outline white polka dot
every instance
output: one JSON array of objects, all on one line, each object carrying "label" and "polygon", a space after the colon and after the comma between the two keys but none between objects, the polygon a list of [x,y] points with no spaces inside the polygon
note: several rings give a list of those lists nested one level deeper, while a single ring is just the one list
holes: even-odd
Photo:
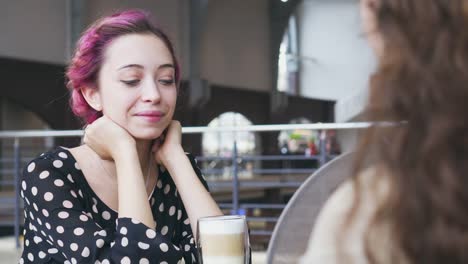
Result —
[{"label": "white polka dot", "polygon": [[70,192],[73,197],[76,198],[77,198],[77,195],[75,191],[71,190]]},{"label": "white polka dot", "polygon": [[121,245],[124,247],[126,247],[128,244],[128,239],[125,237],[123,237],[121,241]]},{"label": "white polka dot", "polygon": [[29,246],[29,240],[27,238],[25,241],[25,245],[28,246]]},{"label": "white polka dot", "polygon": [[35,168],[35,163],[33,162],[29,164],[27,170],[29,171],[27,172],[32,172]]},{"label": "white polka dot", "polygon": [[82,228],[76,228],[74,229],[74,233],[76,236],[80,236],[84,234],[84,229]]},{"label": "white polka dot", "polygon": [[32,253],[28,253],[28,258],[30,261],[34,261],[34,257]]},{"label": "white polka dot", "polygon": [[98,213],[97,206],[94,204],[92,207],[92,209],[94,213]]},{"label": "white polka dot", "polygon": [[159,247],[160,247],[160,248],[163,252],[167,252],[168,250],[168,245],[165,243],[161,243]]},{"label": "white polka dot", "polygon": [[66,153],[62,152],[61,152],[57,155],[60,157],[64,159],[68,158],[68,155]]},{"label": "white polka dot", "polygon": [[98,232],[99,235],[105,237],[107,236],[107,234],[106,230],[102,230]]},{"label": "white polka dot", "polygon": [[165,194],[169,193],[170,189],[170,185],[168,184],[167,183],[164,189],[164,194]]},{"label": "white polka dot", "polygon": [[66,201],[62,201],[64,202],[62,203],[65,208],[72,208],[73,206],[72,202],[71,202],[67,200],[64,200]]},{"label": "white polka dot", "polygon": [[38,211],[38,207],[36,203],[33,203],[33,206],[36,211]]},{"label": "white polka dot", "polygon": [[64,228],[61,226],[57,226],[56,229],[57,232],[61,234],[64,233]]},{"label": "white polka dot", "polygon": [[81,255],[84,257],[88,257],[90,255],[90,251],[88,247],[85,247],[82,252]]},{"label": "white polka dot", "polygon": [[190,245],[185,245],[184,249],[186,250],[184,251],[190,251]]},{"label": "white polka dot", "polygon": [[42,220],[39,218],[37,218],[37,221],[39,225],[42,225]]},{"label": "white polka dot", "polygon": [[71,183],[74,183],[74,181],[70,173],[69,175],[68,173],[67,178]]},{"label": "white polka dot", "polygon": [[69,213],[63,211],[58,214],[59,218],[63,219],[67,219],[69,217]]},{"label": "white polka dot", "polygon": [[50,230],[51,229],[51,225],[49,223],[45,223],[46,228]]},{"label": "white polka dot", "polygon": [[46,233],[42,230],[41,229],[41,234],[45,237],[46,237]]},{"label": "white polka dot", "polygon": [[104,245],[104,240],[103,239],[99,239],[96,241],[96,245],[98,248],[102,248]]},{"label": "white polka dot", "polygon": [[40,179],[44,179],[48,177],[50,175],[49,171],[44,171],[40,173],[39,177]]},{"label": "white polka dot", "polygon": [[155,197],[151,198],[151,205],[152,207],[155,203],[155,198],[153,198]]},{"label": "white polka dot", "polygon": [[103,264],[110,264],[110,262],[106,259],[105,259],[100,263]]},{"label": "white polka dot", "polygon": [[31,193],[34,195],[32,196],[36,196],[38,192],[37,186],[36,188],[35,186],[31,188]]},{"label": "white polka dot", "polygon": [[113,248],[115,243],[115,241],[114,241],[110,243],[111,248]]},{"label": "white polka dot", "polygon": [[50,234],[49,236],[48,236],[51,241],[55,241],[54,240]]},{"label": "white polka dot", "polygon": [[73,264],[77,264],[77,260],[76,259],[72,257],[71,259],[71,263]]},{"label": "white polka dot", "polygon": [[77,251],[78,249],[78,244],[74,243],[71,243],[70,245],[70,249],[74,251]]},{"label": "white polka dot", "polygon": [[40,259],[44,259],[46,256],[46,254],[42,251],[41,250],[38,254],[38,255]]},{"label": "white polka dot", "polygon": [[130,257],[126,257],[122,258],[120,263],[123,264],[130,264],[131,262],[129,258]]},{"label": "white polka dot", "polygon": [[171,206],[169,210],[169,214],[170,216],[174,215],[176,210],[175,206]]},{"label": "white polka dot", "polygon": [[34,238],[33,239],[36,244],[40,244],[38,243],[42,242],[42,238],[38,237],[39,236],[34,236]]},{"label": "white polka dot", "polygon": [[26,182],[23,180],[22,182],[22,186],[23,190],[26,190],[27,186]]},{"label": "white polka dot", "polygon": [[97,260],[93,263],[96,264],[100,264],[102,263],[98,260]]},{"label": "white polka dot", "polygon": [[163,262],[160,262],[160,264],[169,264],[165,261],[161,261]]},{"label": "white polka dot", "polygon": [[139,249],[140,248],[144,250],[150,249],[149,248],[149,244],[147,244],[142,242],[138,242]]},{"label": "white polka dot", "polygon": [[139,264],[149,264],[150,263],[148,259],[144,258],[142,258],[141,260],[140,258]]},{"label": "white polka dot", "polygon": [[178,210],[177,220],[180,220],[182,216],[182,211],[180,210]]},{"label": "white polka dot", "polygon": [[42,213],[45,217],[48,217],[49,215],[48,211],[45,209],[44,210],[43,208]]},{"label": "white polka dot", "polygon": [[20,257],[19,264],[24,264],[24,260],[25,259],[21,258]]},{"label": "white polka dot", "polygon": [[52,201],[54,196],[53,195],[51,192],[48,192],[44,194],[44,200],[47,201]]},{"label": "white polka dot", "polygon": [[188,234],[185,230],[183,233],[182,233],[183,238],[184,237]]},{"label": "white polka dot", "polygon": [[131,221],[133,224],[140,224],[141,222],[139,220],[132,218]]},{"label": "white polka dot", "polygon": [[75,162],[75,164],[74,165],[77,170],[80,170],[80,168],[79,164]]},{"label": "white polka dot", "polygon": [[168,226],[164,226],[161,230],[161,234],[164,235],[166,235],[168,232]]},{"label": "white polka dot", "polygon": [[28,205],[30,205],[29,199],[26,197],[25,199]]},{"label": "white polka dot", "polygon": [[58,249],[54,248],[50,248],[49,250],[48,248],[48,253],[50,254],[54,254],[58,253]]},{"label": "white polka dot", "polygon": [[111,214],[107,211],[104,211],[102,214],[103,219],[108,220],[111,218]]},{"label": "white polka dot", "polygon": [[88,221],[88,217],[87,216],[82,214],[82,215],[79,216],[79,219],[83,222],[84,222]]},{"label": "white polka dot", "polygon": [[187,225],[191,224],[190,223],[189,218],[188,218],[184,220],[184,224]]},{"label": "white polka dot", "polygon": [[57,168],[61,168],[63,166],[63,162],[60,160],[57,160],[53,161],[53,166]]},{"label": "white polka dot", "polygon": [[161,180],[158,180],[157,185],[157,186],[160,190],[162,188],[162,184]]},{"label": "white polka dot", "polygon": [[29,212],[30,217],[33,221],[34,220],[34,216],[33,216],[32,212]]},{"label": "white polka dot", "polygon": [[126,227],[122,227],[120,230],[120,233],[124,235],[128,234],[127,233],[127,228]]},{"label": "white polka dot", "polygon": [[156,232],[154,230],[150,229],[149,228],[146,232],[146,236],[150,239],[154,239],[156,236]]},{"label": "white polka dot", "polygon": [[58,187],[62,187],[64,184],[65,183],[61,180],[60,179],[56,179],[54,182],[54,185]]},{"label": "white polka dot", "polygon": [[61,240],[57,240],[57,244],[61,247],[65,246],[64,245],[63,241]]},{"label": "white polka dot", "polygon": [[22,189],[20,192],[21,197],[24,198],[24,193]]},{"label": "white polka dot", "polygon": [[163,201],[159,207],[159,211],[162,212],[164,211],[164,204]]}]

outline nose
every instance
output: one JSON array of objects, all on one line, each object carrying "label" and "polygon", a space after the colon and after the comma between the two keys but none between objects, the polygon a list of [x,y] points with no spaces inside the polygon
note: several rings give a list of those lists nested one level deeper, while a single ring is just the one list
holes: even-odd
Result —
[{"label": "nose", "polygon": [[141,99],[146,102],[156,103],[160,101],[161,97],[161,95],[157,84],[155,81],[151,80],[152,81],[147,81],[142,87],[141,95]]}]

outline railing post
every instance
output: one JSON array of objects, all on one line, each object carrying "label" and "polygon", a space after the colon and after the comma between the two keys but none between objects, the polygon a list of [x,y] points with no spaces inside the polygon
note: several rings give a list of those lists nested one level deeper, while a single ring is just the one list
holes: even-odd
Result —
[{"label": "railing post", "polygon": [[319,136],[320,140],[319,145],[320,143],[319,150],[319,167],[321,167],[327,162],[326,143],[326,134],[325,130],[321,130]]},{"label": "railing post", "polygon": [[232,179],[233,183],[232,202],[232,209],[231,214],[238,214],[239,210],[239,188],[238,167],[238,163],[237,165],[238,156],[237,145],[236,141],[234,141],[233,146],[232,157],[233,175]]},{"label": "railing post", "polygon": [[14,220],[15,221],[14,226],[14,232],[16,244],[16,248],[20,248],[20,241],[19,237],[20,233],[20,197],[20,187],[19,189],[20,183],[19,184],[20,177],[21,161],[20,146],[20,142],[19,138],[15,138],[14,141],[14,179],[15,197]]}]

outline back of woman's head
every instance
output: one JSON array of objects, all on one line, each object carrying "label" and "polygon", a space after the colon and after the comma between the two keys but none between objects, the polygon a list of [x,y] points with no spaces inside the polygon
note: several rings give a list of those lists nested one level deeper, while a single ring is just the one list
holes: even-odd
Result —
[{"label": "back of woman's head", "polygon": [[113,40],[119,37],[130,34],[151,34],[157,37],[164,43],[171,54],[175,68],[174,76],[177,84],[180,79],[180,72],[173,46],[167,35],[153,22],[149,13],[141,10],[134,9],[115,13],[109,16],[103,17],[92,24],[82,35],[77,44],[75,52],[68,67],[66,75],[68,81],[67,86],[71,93],[70,105],[74,113],[86,123],[91,123],[102,115],[102,113],[92,108],[86,101],[81,92],[83,87],[98,89],[97,84],[98,77],[104,58],[105,50]]},{"label": "back of woman's head", "polygon": [[365,116],[371,121],[383,121],[404,122],[392,127],[374,127],[367,130],[362,136],[356,173],[364,156],[372,151],[376,161],[387,171],[390,190],[388,197],[381,203],[366,233],[366,249],[371,263],[378,263],[375,252],[389,250],[378,247],[378,243],[374,243],[382,223],[389,224],[395,249],[412,263],[468,263],[468,176],[468,124],[465,120],[468,112],[468,0],[376,0],[374,8],[378,33],[382,39],[383,51],[380,55],[378,69],[371,79],[371,90]]}]

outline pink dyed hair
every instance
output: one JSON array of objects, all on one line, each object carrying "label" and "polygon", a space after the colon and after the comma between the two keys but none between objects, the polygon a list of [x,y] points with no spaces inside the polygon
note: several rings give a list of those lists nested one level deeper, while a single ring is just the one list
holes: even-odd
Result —
[{"label": "pink dyed hair", "polygon": [[66,72],[67,82],[67,88],[71,91],[70,105],[74,114],[81,118],[87,124],[91,123],[102,115],[102,113],[93,109],[86,101],[83,96],[81,90],[84,86],[97,89],[97,79],[99,71],[102,65],[105,49],[111,41],[121,36],[129,34],[153,34],[161,40],[167,47],[171,54],[175,68],[175,79],[178,86],[180,79],[180,69],[175,54],[173,46],[167,35],[153,22],[149,14],[145,11],[133,9],[115,13],[109,16],[101,18],[94,23],[84,32],[79,40],[73,57]]}]

